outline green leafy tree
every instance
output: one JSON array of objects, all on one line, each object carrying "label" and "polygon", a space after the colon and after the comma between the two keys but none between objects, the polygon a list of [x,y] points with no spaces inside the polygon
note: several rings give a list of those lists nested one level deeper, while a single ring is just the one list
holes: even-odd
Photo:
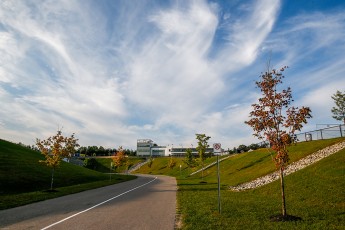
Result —
[{"label": "green leafy tree", "polygon": [[209,147],[208,142],[208,141],[211,137],[204,134],[196,134],[196,139],[198,140],[198,144],[196,148],[198,152],[200,161],[201,161],[202,165],[202,179],[203,181],[204,173],[204,163],[205,159],[209,156],[206,152],[207,148]]},{"label": "green leafy tree", "polygon": [[196,166],[196,162],[195,158],[192,153],[192,149],[188,148],[186,151],[184,163],[190,168],[192,168]]},{"label": "green leafy tree", "polygon": [[97,162],[95,158],[86,158],[83,162],[83,166],[87,168],[95,170],[97,166]]},{"label": "green leafy tree", "polygon": [[278,71],[274,69],[263,74],[260,81],[256,82],[257,87],[261,90],[262,97],[258,99],[258,103],[252,105],[253,109],[250,113],[250,120],[245,122],[247,124],[252,127],[254,131],[254,135],[260,139],[267,140],[270,144],[271,148],[276,151],[276,155],[274,159],[276,166],[280,173],[282,205],[282,215],[284,219],[287,216],[286,209],[284,183],[284,170],[289,160],[287,147],[291,142],[291,136],[294,136],[295,131],[299,131],[311,116],[311,111],[309,107],[289,107],[292,101],[292,95],[290,87],[279,92],[277,88],[284,77],[282,73],[287,67],[283,67]]},{"label": "green leafy tree", "polygon": [[76,149],[79,145],[77,142],[79,140],[75,138],[74,133],[69,137],[64,137],[59,129],[56,135],[52,136],[45,140],[36,139],[36,145],[41,153],[45,156],[45,160],[41,160],[38,162],[46,164],[48,167],[52,168],[51,187],[50,189],[53,190],[54,173],[56,168],[60,165],[61,160],[64,158],[69,158],[75,153]]},{"label": "green leafy tree", "polygon": [[261,147],[257,144],[253,144],[255,143],[252,144],[247,147],[252,150],[255,150],[260,148]]},{"label": "green leafy tree", "polygon": [[242,144],[238,146],[237,150],[239,153],[246,152],[249,150],[247,146],[243,144]]},{"label": "green leafy tree", "polygon": [[332,117],[337,120],[342,121],[345,125],[345,90],[343,94],[341,91],[337,91],[333,96],[331,96],[334,101],[336,105],[335,107],[332,107],[331,113],[332,111],[333,115]]}]

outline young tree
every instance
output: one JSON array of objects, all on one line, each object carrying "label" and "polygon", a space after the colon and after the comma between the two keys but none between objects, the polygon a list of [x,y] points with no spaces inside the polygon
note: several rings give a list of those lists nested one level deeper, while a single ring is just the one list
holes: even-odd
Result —
[{"label": "young tree", "polygon": [[151,168],[153,163],[153,159],[151,155],[148,161],[148,167]]},{"label": "young tree", "polygon": [[192,153],[192,149],[188,148],[186,151],[184,163],[190,168],[191,168],[195,167],[196,163],[195,159]]},{"label": "young tree", "polygon": [[171,156],[170,159],[168,163],[168,167],[171,169],[172,169],[176,166],[176,162]]},{"label": "young tree", "polygon": [[211,137],[204,134],[196,134],[196,138],[198,141],[198,146],[196,148],[198,152],[200,161],[201,161],[202,165],[202,180],[203,180],[204,162],[207,156],[206,149],[209,147],[208,142],[208,141]]},{"label": "young tree", "polygon": [[114,166],[118,168],[122,166],[123,165],[127,164],[128,158],[126,157],[124,149],[120,146],[117,151],[116,157],[115,155],[113,158]]},{"label": "young tree", "polygon": [[74,133],[69,137],[64,137],[59,129],[56,135],[49,138],[45,140],[36,139],[36,145],[41,153],[43,154],[46,159],[45,160],[41,160],[38,162],[45,163],[48,167],[52,168],[51,186],[51,190],[53,190],[54,170],[59,166],[62,159],[65,158],[69,158],[75,153],[76,149],[79,145],[77,142],[79,140],[74,137]]},{"label": "young tree", "polygon": [[251,120],[244,122],[253,128],[255,137],[269,141],[271,147],[276,153],[274,160],[277,168],[280,172],[281,184],[282,208],[282,215],[284,219],[287,215],[286,210],[284,184],[284,169],[289,160],[287,147],[291,142],[291,136],[294,136],[295,131],[299,130],[304,126],[301,124],[306,124],[308,118],[311,118],[311,111],[309,107],[289,107],[292,101],[292,95],[290,87],[281,91],[277,91],[277,86],[282,83],[283,76],[282,73],[287,67],[283,67],[278,71],[274,69],[263,74],[260,81],[256,82],[257,87],[261,90],[262,97],[258,99],[258,103],[252,105],[253,109],[250,113]]},{"label": "young tree", "polygon": [[331,96],[334,101],[336,105],[334,108],[333,106],[331,111],[332,112],[334,116],[331,116],[335,119],[341,121],[345,124],[345,90],[343,94],[342,92],[337,90],[337,92],[332,96]]}]

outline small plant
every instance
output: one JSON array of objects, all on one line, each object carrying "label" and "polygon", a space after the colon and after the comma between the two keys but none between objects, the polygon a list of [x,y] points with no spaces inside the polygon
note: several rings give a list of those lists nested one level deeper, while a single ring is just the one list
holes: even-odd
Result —
[{"label": "small plant", "polygon": [[194,168],[197,164],[196,160],[193,155],[192,152],[193,151],[189,148],[186,150],[185,159],[183,162],[190,168]]},{"label": "small plant", "polygon": [[148,164],[148,167],[151,168],[153,163],[153,159],[152,156],[150,156]]},{"label": "small plant", "polygon": [[196,148],[199,154],[199,158],[201,162],[202,166],[202,181],[204,177],[204,160],[209,156],[206,152],[206,149],[209,147],[208,142],[208,141],[211,137],[204,134],[196,134],[196,138],[198,141],[198,146]]},{"label": "small plant", "polygon": [[83,163],[83,166],[86,168],[92,169],[94,170],[96,168],[97,162],[95,158],[86,158]]},{"label": "small plant", "polygon": [[171,157],[169,161],[168,166],[171,170],[172,169],[176,166],[176,161]]}]

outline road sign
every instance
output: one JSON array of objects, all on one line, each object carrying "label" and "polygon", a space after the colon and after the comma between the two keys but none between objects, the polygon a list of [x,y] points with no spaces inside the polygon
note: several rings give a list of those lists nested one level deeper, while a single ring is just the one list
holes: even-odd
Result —
[{"label": "road sign", "polygon": [[219,160],[219,156],[221,152],[221,144],[219,143],[215,143],[213,144],[214,154],[217,155],[217,171],[218,187],[218,211],[220,215],[221,213],[221,204],[220,183],[220,175]]},{"label": "road sign", "polygon": [[221,144],[219,143],[214,143],[213,145],[214,153],[221,153]]}]

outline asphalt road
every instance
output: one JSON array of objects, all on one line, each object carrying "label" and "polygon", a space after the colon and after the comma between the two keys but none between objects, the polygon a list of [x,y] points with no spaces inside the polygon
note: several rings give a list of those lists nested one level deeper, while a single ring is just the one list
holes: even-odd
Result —
[{"label": "asphalt road", "polygon": [[114,185],[70,195],[58,198],[10,209],[0,211],[0,229],[67,229],[94,229],[98,230],[107,229],[128,230],[126,229],[159,230],[170,230],[174,229],[175,214],[176,208],[176,192],[177,188],[175,178],[163,176],[157,176],[140,175],[138,179]]}]

